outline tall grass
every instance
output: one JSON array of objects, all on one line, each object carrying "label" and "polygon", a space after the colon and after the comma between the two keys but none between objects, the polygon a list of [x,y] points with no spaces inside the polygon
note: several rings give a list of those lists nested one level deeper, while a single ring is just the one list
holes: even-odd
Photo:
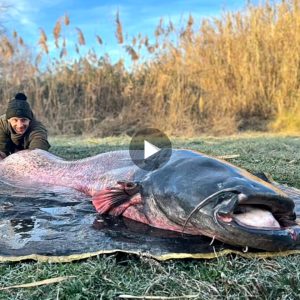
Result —
[{"label": "tall grass", "polygon": [[[40,53],[30,53],[22,38],[16,32],[12,36],[1,34],[0,59],[0,108],[4,109],[7,102],[16,91],[22,89],[28,94],[35,112],[48,126],[51,133],[80,133],[89,132],[100,135],[108,135],[116,133],[131,132],[142,124],[157,127],[173,134],[193,134],[201,132],[220,133],[230,133],[246,129],[257,130],[294,131],[300,133],[300,0],[289,0],[272,3],[268,1],[263,4],[256,6],[249,4],[241,11],[233,12],[224,12],[220,18],[206,19],[199,25],[191,15],[184,26],[177,27],[171,22],[160,21],[151,38],[138,34],[130,40],[126,36],[119,13],[116,14],[116,39],[131,58],[133,67],[129,71],[121,60],[114,65],[107,53],[97,53],[91,48],[86,55],[81,55],[81,47],[87,47],[84,35],[80,28],[76,27],[77,37],[75,44],[78,59],[74,60],[68,52],[68,46],[64,35],[71,25],[69,16],[64,16],[54,25],[52,38],[59,53],[57,57],[49,56],[49,38],[42,28],[38,40],[40,47]],[[100,46],[104,43],[100,34],[95,37]]]}]

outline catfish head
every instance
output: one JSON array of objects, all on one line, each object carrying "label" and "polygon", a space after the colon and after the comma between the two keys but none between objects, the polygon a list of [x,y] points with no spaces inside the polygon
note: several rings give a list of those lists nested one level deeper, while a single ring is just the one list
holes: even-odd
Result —
[{"label": "catfish head", "polygon": [[[247,172],[224,161],[191,151],[185,150],[173,150],[170,161],[161,168],[149,172],[144,176],[136,176],[139,180],[132,182],[120,182],[118,188],[118,197],[114,193],[115,205],[107,205],[107,201],[103,201],[103,195],[97,198],[93,202],[98,211],[103,213],[120,214],[124,216],[162,229],[173,230],[195,235],[205,235],[232,245],[247,247],[271,251],[275,251],[295,248],[300,242],[299,232],[300,228],[295,222],[294,203],[288,196],[271,184]],[[100,203],[106,203],[106,210],[100,208]],[[121,201],[116,201],[117,197]]]}]

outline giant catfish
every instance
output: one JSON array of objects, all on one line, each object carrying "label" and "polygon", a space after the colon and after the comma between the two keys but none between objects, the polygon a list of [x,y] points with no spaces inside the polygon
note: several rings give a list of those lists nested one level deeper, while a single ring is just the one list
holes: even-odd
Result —
[{"label": "giant catfish", "polygon": [[[103,214],[120,215],[158,228],[176,231],[194,235],[203,235],[211,237],[232,245],[275,251],[296,248],[300,243],[300,228],[295,221],[294,202],[283,192],[271,184],[225,161],[204,154],[189,150],[172,150],[172,154],[168,162],[159,168],[155,168],[155,154],[151,159],[153,163],[153,170],[147,171],[134,165],[128,150],[114,151],[79,160],[68,161],[40,149],[20,151],[9,156],[0,162],[0,180],[12,185],[23,186],[34,186],[38,184],[43,184],[73,188],[91,196],[92,202],[98,213]],[[164,155],[163,149],[156,155]]]}]

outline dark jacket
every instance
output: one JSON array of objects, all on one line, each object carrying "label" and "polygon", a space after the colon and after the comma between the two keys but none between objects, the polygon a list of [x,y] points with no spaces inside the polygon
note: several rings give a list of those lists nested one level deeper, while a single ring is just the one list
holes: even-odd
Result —
[{"label": "dark jacket", "polygon": [[7,120],[5,114],[0,117],[0,151],[4,152],[7,155],[11,154],[19,150],[30,149],[34,149],[36,148],[46,150],[50,149],[50,145],[47,139],[47,131],[44,125],[40,122],[36,120],[34,116],[33,117],[28,128],[25,133],[21,135],[14,132]]}]

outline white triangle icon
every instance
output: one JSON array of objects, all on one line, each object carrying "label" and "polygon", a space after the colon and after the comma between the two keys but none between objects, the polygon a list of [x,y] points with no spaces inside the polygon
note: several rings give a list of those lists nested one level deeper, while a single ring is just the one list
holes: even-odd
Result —
[{"label": "white triangle icon", "polygon": [[145,140],[144,141],[144,159],[146,159],[160,151],[161,149],[157,147],[149,142]]}]

